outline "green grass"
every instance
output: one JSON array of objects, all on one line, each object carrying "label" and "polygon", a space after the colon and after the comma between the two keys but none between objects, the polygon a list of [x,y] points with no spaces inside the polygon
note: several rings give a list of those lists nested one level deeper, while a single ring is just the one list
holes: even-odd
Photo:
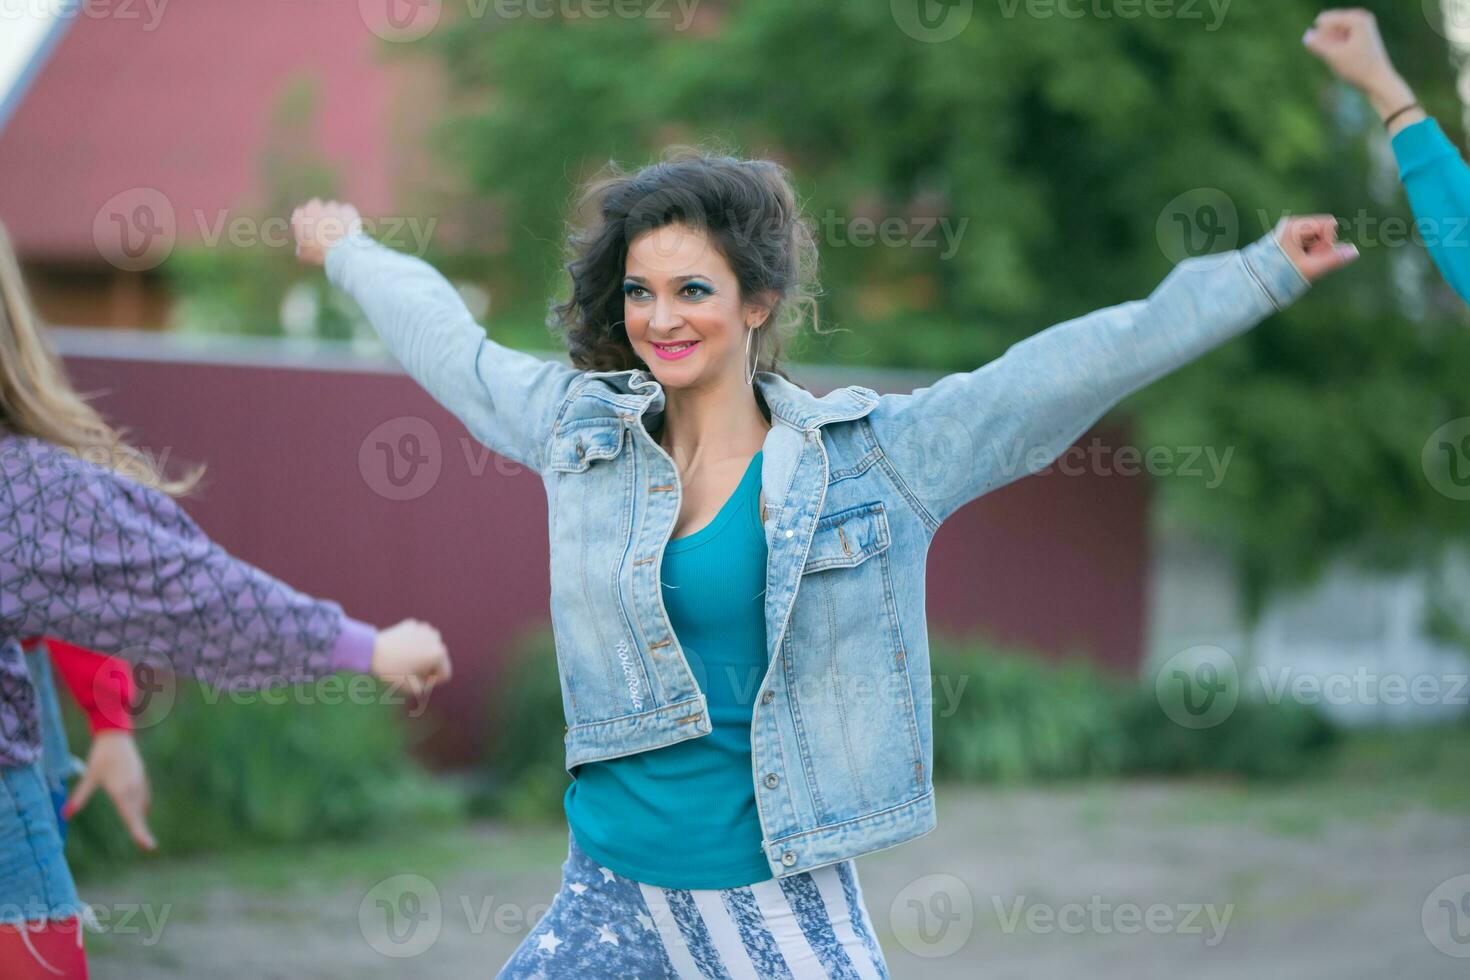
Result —
[{"label": "green grass", "polygon": [[1466,758],[1470,758],[1470,727],[1464,724],[1400,731],[1350,732],[1329,768],[1307,778],[1264,786],[1215,780],[1196,780],[1197,792],[1174,798],[1159,814],[1160,820],[1199,825],[1248,821],[1281,836],[1317,836],[1334,821],[1351,820],[1386,825],[1406,811],[1422,807],[1444,813],[1470,813],[1470,780],[1465,780]]},{"label": "green grass", "polygon": [[356,841],[295,846],[259,847],[208,856],[142,859],[125,869],[107,869],[81,879],[84,884],[102,883],[127,889],[146,879],[148,892],[186,899],[220,888],[263,894],[309,890],[330,890],[407,871],[431,877],[479,870],[506,876],[545,870],[549,863],[558,864],[566,857],[566,829],[560,826],[517,827],[510,831],[478,825],[467,825],[419,833],[375,834]]},{"label": "green grass", "polygon": [[[432,878],[475,871],[502,877],[542,872],[565,858],[566,828],[560,821],[539,823],[502,821],[370,835],[359,840],[272,847],[262,846],[198,857],[141,857],[126,867],[99,870],[80,878],[83,884],[103,883],[148,894],[166,894],[179,901],[180,912],[191,904],[188,900],[220,888],[251,894],[314,893],[356,886],[409,870]],[[1450,813],[1470,813],[1470,790],[1463,760],[1470,756],[1470,726],[1401,732],[1375,732],[1351,735],[1329,770],[1305,779],[1264,784],[1214,778],[1159,781],[1171,788],[1145,818],[1161,826],[1246,825],[1281,837],[1314,838],[1338,821],[1363,821],[1386,826],[1408,811],[1423,807]],[[1088,837],[1100,836],[1131,811],[1118,805],[1122,782],[1091,780],[1041,786],[986,787],[985,792],[996,803],[1013,793],[1054,792],[1083,799],[1075,813],[1074,828]]]}]

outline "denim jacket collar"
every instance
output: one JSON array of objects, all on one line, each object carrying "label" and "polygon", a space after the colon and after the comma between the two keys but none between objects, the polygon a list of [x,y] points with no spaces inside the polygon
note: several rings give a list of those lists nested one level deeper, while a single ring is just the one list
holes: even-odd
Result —
[{"label": "denim jacket collar", "polygon": [[[757,371],[754,382],[774,418],[798,430],[811,431],[832,422],[853,420],[867,415],[878,404],[879,396],[872,390],[856,386],[840,387],[820,397],[772,372]],[[616,371],[585,372],[582,385],[570,396],[569,401],[590,398],[652,414],[662,413],[665,400],[664,389],[646,369],[625,369]],[[602,390],[590,383],[599,378],[612,392]]]}]

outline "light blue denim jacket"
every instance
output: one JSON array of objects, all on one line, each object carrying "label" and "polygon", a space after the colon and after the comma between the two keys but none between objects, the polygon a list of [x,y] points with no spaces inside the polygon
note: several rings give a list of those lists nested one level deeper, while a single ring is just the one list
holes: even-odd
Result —
[{"label": "light blue denim jacket", "polygon": [[[767,861],[774,876],[787,876],[910,841],[937,824],[932,779],[932,692],[925,611],[926,550],[941,523],[965,503],[1048,465],[1124,396],[1234,336],[1303,295],[1309,285],[1270,234],[1238,251],[1184,260],[1146,300],[1128,302],[1052,326],[976,370],[951,374],[911,393],[887,394],[851,385],[819,397],[773,373],[757,372],[755,384],[771,415],[761,473],[769,554],[765,605],[768,669],[753,685],[752,770]],[[507,348],[486,337],[450,284],[430,265],[357,234],[333,244],[326,257],[327,277],[357,301],[404,368],[491,450],[540,474],[549,500],[551,614],[566,722],[565,767],[645,751],[711,732],[705,698],[665,614],[659,579],[662,556],[681,507],[681,486],[674,462],[649,433],[649,422],[665,409],[665,391],[646,369],[590,372]]]}]

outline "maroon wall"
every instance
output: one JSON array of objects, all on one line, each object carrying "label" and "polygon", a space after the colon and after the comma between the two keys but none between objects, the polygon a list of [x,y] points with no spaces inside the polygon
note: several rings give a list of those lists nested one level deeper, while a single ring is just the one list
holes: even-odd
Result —
[{"label": "maroon wall", "polygon": [[[105,393],[95,402],[109,418],[130,428],[134,442],[176,467],[192,461],[208,464],[204,489],[184,504],[205,530],[233,552],[310,593],[334,597],[353,615],[383,626],[412,615],[439,626],[455,659],[456,679],[433,698],[428,755],[446,764],[471,762],[484,736],[486,695],[517,631],[546,621],[549,590],[545,496],[538,476],[486,451],[407,377],[391,368],[345,370],[83,354],[69,342],[68,368],[81,391]],[[1119,669],[1132,669],[1140,658],[1144,616],[1146,481],[1138,477],[1051,474],[1026,479],[964,508],[943,528],[934,545],[928,570],[930,623],[934,631],[981,631],[1007,642],[1057,653],[1081,651]],[[417,454],[429,460],[401,490],[388,481],[381,441],[397,446],[405,434],[419,438]],[[886,391],[882,376],[853,371],[850,381]]]},{"label": "maroon wall", "polygon": [[[931,549],[927,575],[928,610],[931,632],[978,632],[1003,643],[1059,655],[1082,654],[1129,675],[1142,664],[1147,576],[1147,480],[1137,476],[1084,474],[1068,475],[1055,471],[1022,480],[967,505],[942,526]],[[1090,445],[1095,434],[1106,447],[1122,444],[1115,432],[1089,434],[1080,444]]]}]

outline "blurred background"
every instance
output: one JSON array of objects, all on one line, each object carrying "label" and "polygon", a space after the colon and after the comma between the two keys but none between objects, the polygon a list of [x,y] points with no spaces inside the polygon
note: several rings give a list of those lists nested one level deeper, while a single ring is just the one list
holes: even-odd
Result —
[{"label": "blurred background", "polygon": [[[1363,258],[1284,313],[1124,402],[1050,469],[964,507],[936,537],[928,574],[940,827],[917,842],[859,859],[867,901],[894,976],[1460,977],[1470,948],[1470,317],[1425,254],[1379,119],[1300,44],[1320,4],[1295,0],[265,0],[22,1],[0,6],[0,215],[77,385],[164,465],[209,467],[187,510],[231,551],[379,625],[412,615],[439,625],[455,659],[455,682],[421,705],[303,686],[274,698],[168,682],[139,704],[138,738],[152,775],[158,856],[139,857],[103,802],[74,825],[67,852],[100,921],[89,941],[97,977],[485,975],[500,966],[553,896],[566,846],[560,703],[549,629],[544,492],[537,477],[480,446],[395,367],[352,302],[295,260],[287,218],[309,196],[353,201],[375,238],[436,264],[501,343],[564,359],[545,312],[566,290],[560,245],[576,190],[610,161],[637,167],[673,143],[694,142],[787,165],[819,235],[822,327],[796,345],[791,374],[817,391],[848,383],[901,392],[982,364],[1046,325],[1147,295],[1180,259],[1246,246],[1288,214],[1331,212]],[[1470,112],[1470,1],[1371,2],[1394,60],[1453,141],[1463,146]]]}]

